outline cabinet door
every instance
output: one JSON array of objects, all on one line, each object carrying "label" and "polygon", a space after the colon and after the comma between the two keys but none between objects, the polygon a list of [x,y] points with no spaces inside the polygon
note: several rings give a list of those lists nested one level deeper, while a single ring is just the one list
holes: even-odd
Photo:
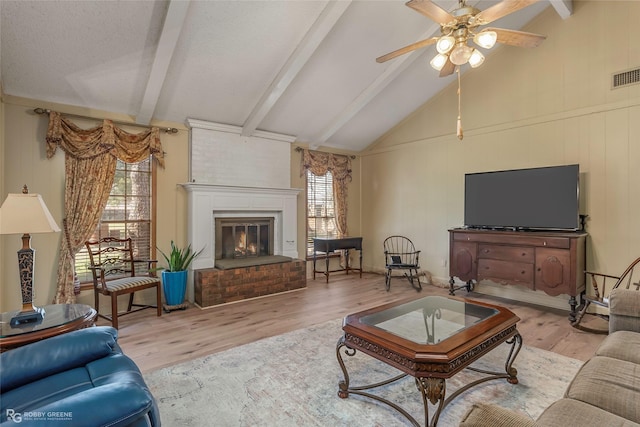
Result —
[{"label": "cabinet door", "polygon": [[536,248],[536,256],[535,289],[543,291],[549,295],[554,296],[562,294],[571,294],[571,276],[570,253],[569,251],[558,249]]},{"label": "cabinet door", "polygon": [[461,281],[477,280],[477,243],[458,241],[453,240],[450,255],[450,276],[459,278]]}]

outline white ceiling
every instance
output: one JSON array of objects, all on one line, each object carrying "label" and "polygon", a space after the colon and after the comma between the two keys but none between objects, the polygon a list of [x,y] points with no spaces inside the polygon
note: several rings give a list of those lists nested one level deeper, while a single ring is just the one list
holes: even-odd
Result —
[{"label": "white ceiling", "polygon": [[[424,38],[439,34],[439,27],[427,18],[409,8],[401,0],[337,1],[291,0],[279,1],[183,0],[161,1],[84,1],[0,0],[0,76],[4,94],[131,115],[141,125],[156,120],[179,122],[192,118],[242,127],[244,136],[259,130],[294,136],[298,142],[359,152],[450,83],[455,75],[442,78],[428,64],[435,51],[432,46],[378,65],[374,58]],[[542,0],[490,25],[517,30],[551,4],[565,19],[571,12],[571,0]],[[457,0],[434,0],[447,11],[456,8]],[[468,2],[483,10],[497,2],[486,0]]]}]

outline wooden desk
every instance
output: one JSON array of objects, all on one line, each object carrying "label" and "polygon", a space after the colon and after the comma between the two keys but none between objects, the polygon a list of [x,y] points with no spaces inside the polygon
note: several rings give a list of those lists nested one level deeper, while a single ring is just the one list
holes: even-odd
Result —
[{"label": "wooden desk", "polygon": [[[333,272],[345,271],[347,275],[350,270],[355,270],[360,272],[360,279],[362,276],[362,237],[346,237],[342,238],[314,238],[313,241],[314,245],[313,260],[313,279],[315,280],[316,273],[323,273],[326,277],[326,281],[328,284],[329,274]],[[346,250],[346,265],[344,269],[329,270],[329,254],[337,250]],[[359,268],[354,268],[349,265],[349,249],[359,250]],[[317,251],[324,253],[325,263],[325,270],[323,271],[316,270]]]},{"label": "wooden desk", "polygon": [[41,321],[15,326],[10,326],[10,320],[18,311],[5,312],[1,314],[0,352],[8,350],[28,344],[33,342],[87,327],[93,326],[97,315],[96,310],[87,305],[79,304],[54,304],[41,307],[44,312],[44,317]]}]

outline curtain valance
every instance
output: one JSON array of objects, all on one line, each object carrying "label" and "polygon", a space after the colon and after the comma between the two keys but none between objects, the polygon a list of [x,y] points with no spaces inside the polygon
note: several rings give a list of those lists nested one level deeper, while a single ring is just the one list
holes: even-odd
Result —
[{"label": "curtain valance", "polygon": [[330,170],[334,179],[340,181],[344,182],[352,180],[351,171],[351,160],[349,156],[303,149],[301,159],[301,176],[304,176],[306,170],[310,170],[315,176],[323,176]]},{"label": "curtain valance", "polygon": [[82,129],[59,113],[51,111],[49,115],[49,124],[46,138],[47,158],[51,158],[55,153],[58,146],[68,155],[77,159],[91,159],[107,153],[127,163],[136,163],[144,160],[151,155],[164,168],[164,155],[159,134],[159,129],[154,127],[137,134],[129,133],[114,125],[112,121],[105,119],[101,125],[88,129]]}]

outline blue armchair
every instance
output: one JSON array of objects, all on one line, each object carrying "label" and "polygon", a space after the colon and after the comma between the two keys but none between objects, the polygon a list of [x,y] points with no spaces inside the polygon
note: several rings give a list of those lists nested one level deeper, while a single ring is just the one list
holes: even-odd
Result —
[{"label": "blue armchair", "polygon": [[64,334],[8,351],[0,354],[0,427],[19,426],[112,426],[161,426],[160,418],[156,402],[147,387],[140,371],[133,361],[123,354],[117,343],[117,331],[111,327],[92,327]]}]

